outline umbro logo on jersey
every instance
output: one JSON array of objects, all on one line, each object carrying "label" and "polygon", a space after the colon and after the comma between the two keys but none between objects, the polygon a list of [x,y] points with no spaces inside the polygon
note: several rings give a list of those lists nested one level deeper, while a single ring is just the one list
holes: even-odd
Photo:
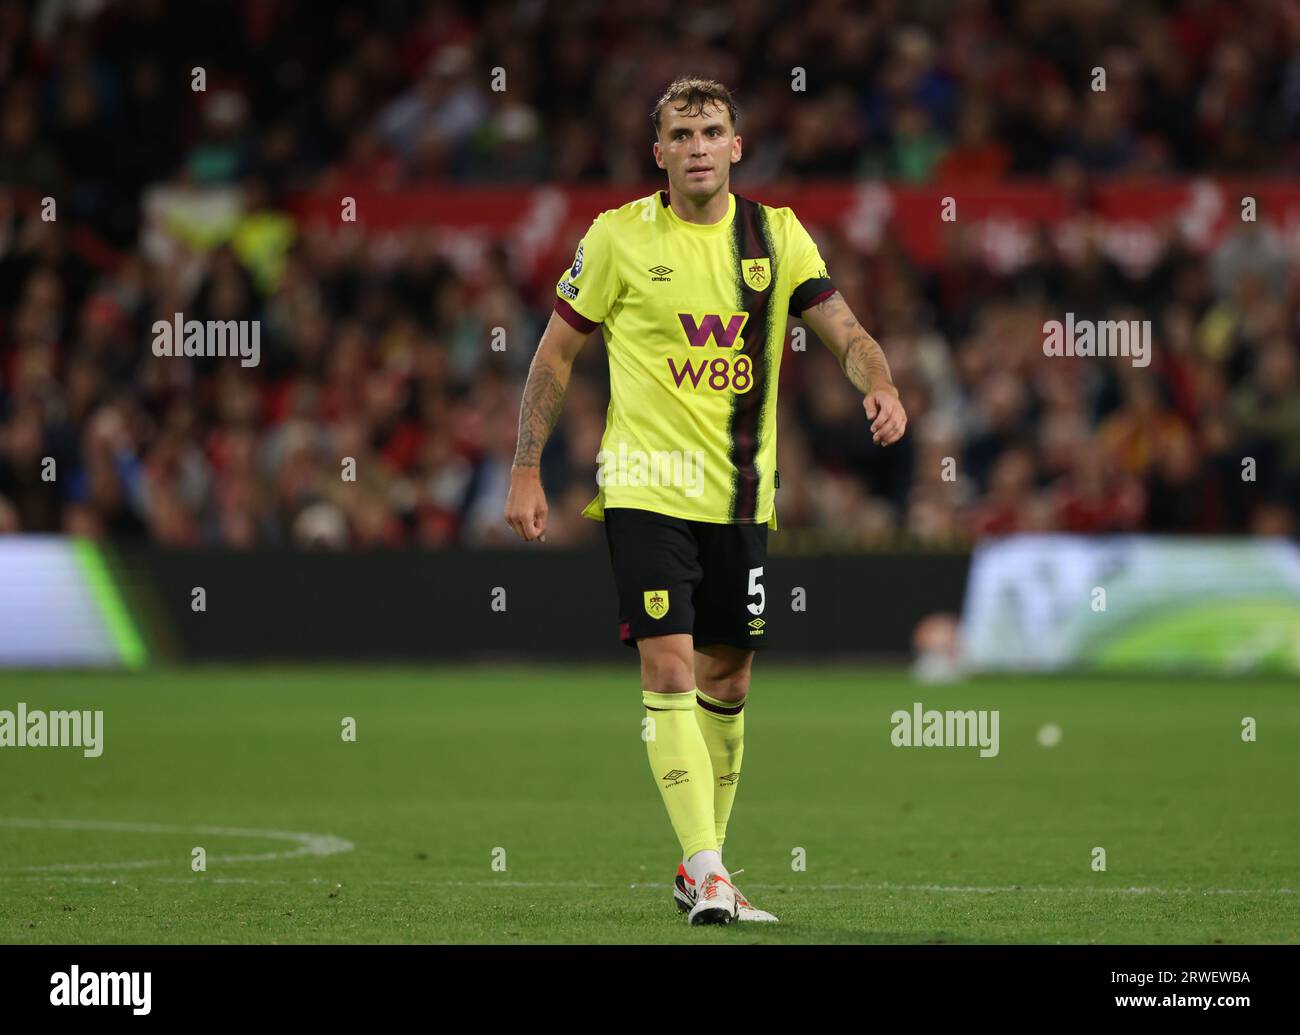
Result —
[{"label": "umbro logo on jersey", "polygon": [[671,277],[668,275],[675,271],[670,268],[663,265],[658,265],[649,269],[648,272],[653,273],[652,282],[670,281]]}]

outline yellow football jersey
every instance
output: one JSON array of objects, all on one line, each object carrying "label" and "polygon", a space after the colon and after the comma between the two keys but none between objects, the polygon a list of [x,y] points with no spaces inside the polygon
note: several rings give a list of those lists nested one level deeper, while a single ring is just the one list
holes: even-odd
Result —
[{"label": "yellow football jersey", "polygon": [[574,327],[587,332],[601,324],[609,360],[611,399],[597,463],[598,493],[583,515],[602,521],[605,507],[639,508],[685,519],[722,523],[765,523],[775,529],[776,397],[788,312],[800,313],[834,291],[816,245],[789,208],[771,208],[731,193],[726,218],[710,226],[688,223],[674,213],[665,190],[598,215],[579,246],[572,266],[557,284],[555,310]]}]

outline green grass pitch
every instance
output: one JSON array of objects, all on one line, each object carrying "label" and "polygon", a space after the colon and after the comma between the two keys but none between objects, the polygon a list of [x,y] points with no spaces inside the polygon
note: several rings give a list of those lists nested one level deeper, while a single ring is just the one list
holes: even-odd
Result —
[{"label": "green grass pitch", "polygon": [[[0,709],[103,709],[104,755],[87,760],[77,748],[0,748],[0,940],[7,942],[994,942],[1297,942],[1300,930],[1300,692],[1284,680],[988,678],[942,687],[918,685],[899,669],[796,666],[760,659],[747,712],[746,758],[726,853],[741,888],[781,924],[690,929],[670,901],[678,850],[646,763],[637,668],[631,655],[626,666],[330,667],[158,669],[139,674],[12,672],[0,676]],[[929,708],[999,709],[1000,754],[986,759],[970,748],[894,748],[889,715],[917,701]],[[1062,728],[1060,744],[1042,748],[1035,734],[1047,722]],[[1243,716],[1259,723],[1256,743],[1241,740]],[[207,872],[191,870],[193,847],[207,850]],[[341,739],[342,720],[356,718],[356,742]],[[1106,871],[1092,870],[1093,848],[1106,849]],[[494,850],[504,850],[504,872],[493,869]],[[791,866],[801,848],[807,868]]]}]

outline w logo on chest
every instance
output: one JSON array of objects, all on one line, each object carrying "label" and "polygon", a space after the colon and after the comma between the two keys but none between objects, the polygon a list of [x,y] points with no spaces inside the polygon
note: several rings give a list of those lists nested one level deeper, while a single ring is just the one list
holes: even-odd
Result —
[{"label": "w logo on chest", "polygon": [[722,348],[733,348],[748,318],[748,313],[730,314],[725,324],[721,316],[713,314],[704,315],[698,324],[692,314],[678,314],[681,323],[690,346],[701,347],[707,344],[710,337]]}]

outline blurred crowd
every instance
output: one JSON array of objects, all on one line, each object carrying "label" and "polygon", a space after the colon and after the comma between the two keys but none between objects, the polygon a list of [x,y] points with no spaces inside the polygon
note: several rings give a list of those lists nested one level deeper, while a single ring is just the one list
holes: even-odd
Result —
[{"label": "blurred crowd", "polygon": [[[686,70],[734,84],[749,145],[735,186],[761,201],[763,183],[874,176],[909,182],[1018,176],[1082,179],[1143,173],[1287,172],[1300,168],[1300,6],[1278,2],[815,3],[333,4],[132,0],[114,4],[0,1],[0,310],[0,532],[56,530],[177,545],[500,545],[512,538],[502,519],[522,381],[561,269],[521,272],[503,241],[480,269],[460,268],[418,226],[383,250],[356,236],[301,233],[280,204],[290,191],[337,185],[570,181],[654,183],[648,112],[665,82]],[[1045,243],[1015,276],[998,276],[961,247],[939,271],[920,271],[894,246],[864,256],[831,229],[814,227],[836,285],[886,350],[911,419],[907,440],[886,451],[870,446],[858,398],[826,350],[787,351],[782,373],[778,510],[781,525],[849,536],[948,541],[1026,530],[1294,533],[1300,489],[1300,274],[1274,235],[1249,225],[1202,258],[1171,245],[1142,276],[1118,269],[1095,247],[1064,259]],[[601,526],[577,516],[590,497],[607,396],[603,351],[596,342],[580,358],[561,422],[543,459],[554,543],[598,540]],[[142,244],[147,196],[156,184],[238,192],[242,213],[224,234],[188,243],[185,262],[164,261]],[[1042,323],[1067,311],[1092,319],[1151,319],[1155,362],[1044,358]],[[150,326],[181,311],[194,320],[261,320],[261,365],[153,356]],[[59,199],[58,220],[40,219],[43,196]],[[506,350],[490,349],[493,328],[505,328]],[[1106,69],[1106,90],[1091,90],[1094,67]],[[796,68],[806,70],[806,91],[790,88]],[[199,66],[207,89],[190,89]]]},{"label": "blurred crowd", "polygon": [[[1071,168],[1093,175],[1300,171],[1300,7],[1294,0],[979,0],[672,3],[667,0],[340,3],[335,0],[80,0],[0,0],[0,182],[47,192],[54,183],[113,242],[131,244],[141,187],[177,176],[198,184],[260,179],[271,194],[343,177],[372,183],[592,181],[640,184],[659,176],[646,145],[648,114],[664,85],[687,69],[733,87],[750,147],[737,182],[749,184],[823,176],[885,176],[905,183],[1049,175]],[[193,91],[195,68],[204,70],[203,92]]]}]

